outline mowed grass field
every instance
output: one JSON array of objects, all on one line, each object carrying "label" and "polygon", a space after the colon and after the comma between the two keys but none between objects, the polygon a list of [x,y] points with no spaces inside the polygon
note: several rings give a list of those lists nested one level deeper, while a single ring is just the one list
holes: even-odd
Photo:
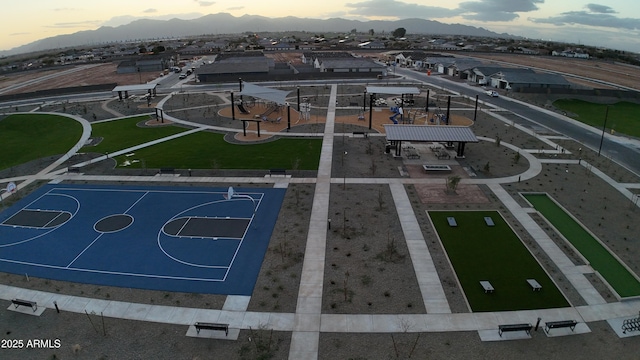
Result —
[{"label": "mowed grass field", "polygon": [[[607,131],[613,130],[631,136],[640,137],[640,104],[628,102],[620,102],[610,105],[592,103],[587,101],[572,99],[563,99],[554,101],[553,105],[557,108],[576,115],[574,119],[602,130],[606,116],[607,121],[606,126]],[[609,111],[607,116],[607,107],[609,107]]]},{"label": "mowed grass field", "polygon": [[[202,131],[133,151],[133,155],[115,157],[119,167],[126,163],[128,168],[143,168],[212,169],[271,169],[276,168],[302,170],[316,170],[318,166],[322,141],[318,139],[282,139],[264,143],[248,144],[232,144],[225,141],[224,134]],[[147,116],[141,116],[100,123],[92,125],[92,137],[102,138],[101,142],[94,146],[83,147],[83,152],[111,153],[183,132],[189,129],[175,126],[141,127],[137,123],[151,119]]]},{"label": "mowed grass field", "polygon": [[63,116],[44,114],[14,114],[0,120],[0,170],[8,168],[44,157],[65,154],[80,140],[82,133],[82,126],[79,122]]},{"label": "mowed grass field", "polygon": [[524,194],[525,198],[582,254],[593,268],[599,272],[621,297],[640,296],[640,283],[618,259],[585,229],[551,199],[545,194]]},{"label": "mowed grass field", "polygon": [[[522,310],[567,307],[569,303],[540,265],[497,211],[428,211],[431,218],[473,312]],[[495,290],[493,293],[485,293],[479,281],[490,281]],[[536,279],[542,286],[541,291],[533,291],[526,279]],[[456,227],[450,227],[446,217],[454,217],[457,223]],[[485,223],[484,217],[491,217],[495,225],[491,227]]]},{"label": "mowed grass field", "polygon": [[144,143],[179,133],[188,129],[176,126],[165,126],[143,127],[137,126],[137,124],[151,119],[151,116],[139,116],[128,118],[92,124],[92,138],[103,138],[96,146],[87,146],[81,150],[86,152],[111,153]]},{"label": "mowed grass field", "polygon": [[125,161],[131,162],[130,167],[194,169],[272,169],[277,168],[299,170],[317,170],[319,162],[322,141],[318,139],[281,139],[265,143],[249,144],[232,144],[225,141],[223,134],[201,131],[152,146],[137,150],[133,156],[121,156],[116,158],[120,167]]}]

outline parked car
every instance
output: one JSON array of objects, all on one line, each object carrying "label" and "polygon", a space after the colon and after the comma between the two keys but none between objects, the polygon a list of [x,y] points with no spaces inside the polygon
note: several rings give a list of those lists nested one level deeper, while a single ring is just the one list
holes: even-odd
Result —
[{"label": "parked car", "polygon": [[179,79],[184,79],[188,76],[185,74],[181,74],[179,77]]},{"label": "parked car", "polygon": [[492,97],[498,97],[499,95],[497,91],[489,90],[488,91],[484,92],[488,95]]}]

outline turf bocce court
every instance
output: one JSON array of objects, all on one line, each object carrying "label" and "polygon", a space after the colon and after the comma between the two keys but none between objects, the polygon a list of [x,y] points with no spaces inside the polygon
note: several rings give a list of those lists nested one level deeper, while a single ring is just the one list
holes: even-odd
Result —
[{"label": "turf bocce court", "polygon": [[[523,310],[568,307],[569,303],[534,257],[497,211],[429,211],[428,213],[464,292],[470,307],[473,312]],[[527,281],[534,278],[542,287],[536,292]],[[485,291],[480,281],[487,281],[493,286],[493,291]]]}]

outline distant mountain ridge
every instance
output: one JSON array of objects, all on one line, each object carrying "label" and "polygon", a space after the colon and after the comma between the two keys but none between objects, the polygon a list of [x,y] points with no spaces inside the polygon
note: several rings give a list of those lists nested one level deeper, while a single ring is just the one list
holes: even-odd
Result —
[{"label": "distant mountain ridge", "polygon": [[436,21],[415,18],[391,21],[376,20],[368,21],[351,20],[339,18],[325,19],[317,19],[292,17],[270,18],[254,15],[246,15],[239,17],[235,17],[227,13],[217,13],[203,16],[192,20],[183,20],[175,18],[170,20],[160,20],[144,19],[136,20],[128,24],[115,27],[104,26],[94,30],[82,31],[71,34],[55,36],[43,39],[9,50],[0,52],[1,56],[60,48],[75,47],[141,39],[175,38],[189,36],[216,34],[230,34],[248,32],[266,32],[303,31],[323,33],[346,32],[355,29],[360,32],[366,32],[372,29],[378,34],[383,32],[389,33],[398,28],[405,28],[408,34],[457,35],[496,37],[512,37],[512,35],[500,34],[481,28],[459,24],[446,24]]}]

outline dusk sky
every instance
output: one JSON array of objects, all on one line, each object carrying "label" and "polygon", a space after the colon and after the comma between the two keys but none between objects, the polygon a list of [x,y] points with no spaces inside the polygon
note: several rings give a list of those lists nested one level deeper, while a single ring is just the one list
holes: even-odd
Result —
[{"label": "dusk sky", "polygon": [[[191,19],[208,14],[224,12],[237,16],[248,14],[275,17],[291,16],[323,19],[333,17],[361,20],[392,20],[408,18],[420,18],[439,21],[445,23],[457,23],[485,28],[492,31],[532,38],[607,47],[616,49],[640,52],[640,0],[609,0],[596,2],[576,0],[460,0],[437,1],[433,0],[354,0],[345,2],[332,0],[316,1],[282,0],[274,2],[261,0],[209,1],[186,0],[182,1],[142,1],[120,0],[99,1],[73,0],[27,0],[3,2],[3,19],[1,23],[0,50],[6,50],[44,38],[107,26],[123,25],[139,18],[166,19],[174,18]],[[357,29],[364,32],[368,29]]]}]

